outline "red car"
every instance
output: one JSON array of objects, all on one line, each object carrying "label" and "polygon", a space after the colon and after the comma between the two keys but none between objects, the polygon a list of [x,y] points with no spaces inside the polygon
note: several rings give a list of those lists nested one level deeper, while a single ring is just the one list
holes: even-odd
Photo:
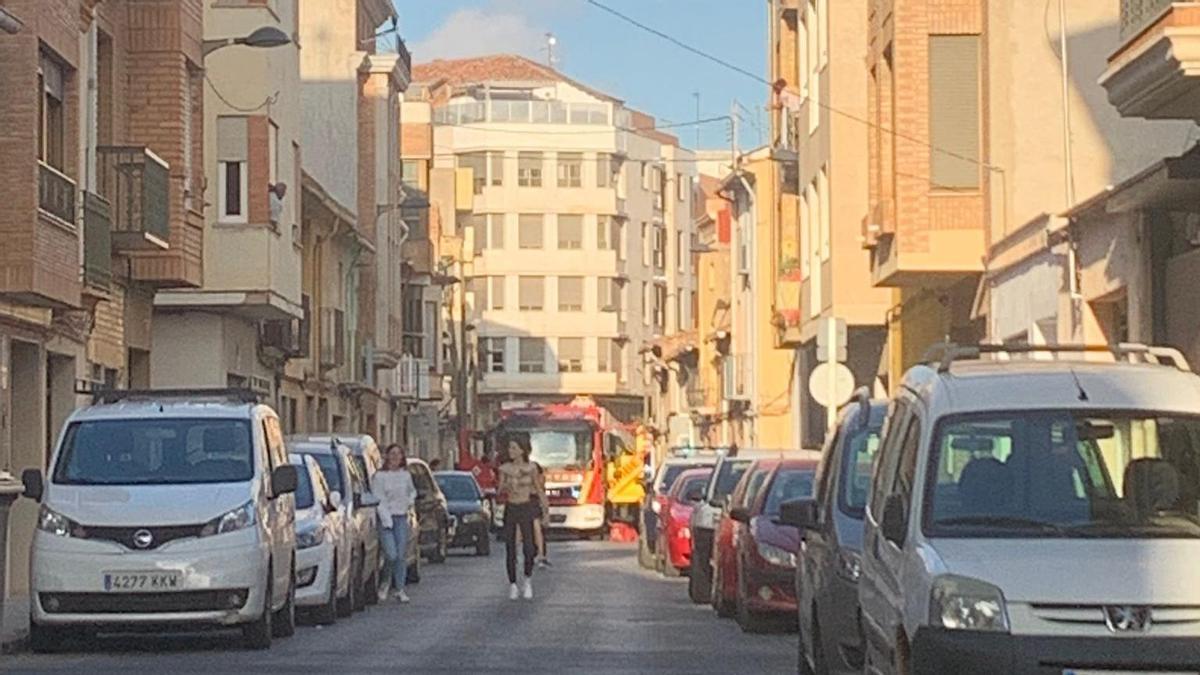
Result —
[{"label": "red car", "polygon": [[772,620],[786,620],[792,624],[798,615],[795,581],[796,558],[800,545],[800,533],[798,529],[778,522],[780,504],[791,499],[812,497],[818,458],[807,459],[789,459],[777,462],[765,477],[761,488],[741,505],[731,509],[729,516],[741,525],[735,548],[736,571],[735,606],[737,620],[742,630],[750,632],[762,630]]},{"label": "red car", "polygon": [[736,552],[741,533],[745,526],[731,517],[733,510],[753,503],[765,480],[781,460],[777,458],[756,460],[745,472],[730,497],[716,527],[713,546],[711,567],[713,571],[712,604],[718,615],[722,617],[733,616],[736,606],[738,573]]},{"label": "red car", "polygon": [[712,470],[711,466],[688,470],[679,475],[665,496],[658,518],[658,539],[655,547],[658,570],[667,577],[678,577],[685,570],[690,568],[692,548],[690,521],[695,506],[703,499]]}]

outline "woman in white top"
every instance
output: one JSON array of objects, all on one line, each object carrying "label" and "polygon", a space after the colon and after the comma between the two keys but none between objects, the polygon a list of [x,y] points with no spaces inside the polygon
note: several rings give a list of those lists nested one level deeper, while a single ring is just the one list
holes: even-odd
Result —
[{"label": "woman in white top", "polygon": [[416,488],[407,467],[407,458],[404,450],[398,443],[387,447],[384,467],[373,477],[373,488],[380,501],[377,511],[381,529],[380,535],[382,548],[392,568],[393,588],[393,597],[404,603],[410,602],[405,590],[407,578],[407,562],[406,555],[409,537],[408,512],[416,502]]}]

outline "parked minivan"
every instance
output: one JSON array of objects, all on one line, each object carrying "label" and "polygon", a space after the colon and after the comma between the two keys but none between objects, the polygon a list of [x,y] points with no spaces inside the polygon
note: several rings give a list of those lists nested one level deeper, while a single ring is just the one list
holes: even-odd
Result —
[{"label": "parked minivan", "polygon": [[871,401],[869,389],[861,389],[841,411],[833,431],[828,435],[817,472],[817,492],[812,498],[792,500],[781,505],[781,520],[802,530],[803,540],[795,577],[798,609],[799,641],[799,669],[801,673],[861,673],[864,661],[858,614],[858,580],[860,576],[863,522],[874,458],[879,445],[880,431],[886,410],[886,401]]},{"label": "parked minivan", "polygon": [[250,648],[269,648],[272,639],[294,632],[296,554],[293,495],[299,479],[285,448],[277,415],[248,392],[195,390],[191,391],[115,391],[98,394],[94,404],[69,416],[44,478],[37,468],[24,471],[25,494],[41,503],[31,554],[31,644],[36,652],[57,648],[63,634],[132,624],[238,626]]},{"label": "parked minivan", "polygon": [[1175,350],[1132,345],[1104,349],[1106,362],[1094,347],[988,347],[942,347],[935,363],[912,368],[890,406],[866,512],[860,597],[869,673],[1197,672],[1200,667],[1200,380]]}]

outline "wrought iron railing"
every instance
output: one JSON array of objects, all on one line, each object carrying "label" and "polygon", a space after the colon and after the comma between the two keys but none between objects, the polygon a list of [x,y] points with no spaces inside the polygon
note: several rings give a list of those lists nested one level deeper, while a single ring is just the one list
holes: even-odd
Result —
[{"label": "wrought iron railing", "polygon": [[86,190],[83,194],[84,280],[88,285],[100,288],[107,288],[111,282],[112,260],[110,205],[103,197]]},{"label": "wrought iron railing", "polygon": [[97,174],[99,191],[112,205],[112,228],[119,247],[125,239],[140,240],[149,235],[163,242],[169,240],[169,166],[145,147],[104,146],[97,148],[98,168]]},{"label": "wrought iron railing", "polygon": [[61,220],[74,226],[76,221],[76,185],[73,180],[45,162],[39,161],[39,209]]},{"label": "wrought iron railing", "polygon": [[1120,15],[1120,34],[1122,40],[1133,36],[1145,28],[1161,14],[1172,4],[1172,0],[1121,0]]}]

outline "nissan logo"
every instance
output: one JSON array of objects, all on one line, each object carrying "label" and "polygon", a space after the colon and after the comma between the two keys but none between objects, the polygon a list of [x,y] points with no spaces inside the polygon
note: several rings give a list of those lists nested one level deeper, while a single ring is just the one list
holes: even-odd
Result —
[{"label": "nissan logo", "polygon": [[154,539],[152,532],[147,529],[139,529],[133,533],[132,539],[135,546],[140,549],[146,549],[152,546]]},{"label": "nissan logo", "polygon": [[1116,633],[1145,632],[1149,630],[1151,625],[1152,611],[1150,607],[1144,606],[1104,606],[1105,623],[1110,631]]}]

